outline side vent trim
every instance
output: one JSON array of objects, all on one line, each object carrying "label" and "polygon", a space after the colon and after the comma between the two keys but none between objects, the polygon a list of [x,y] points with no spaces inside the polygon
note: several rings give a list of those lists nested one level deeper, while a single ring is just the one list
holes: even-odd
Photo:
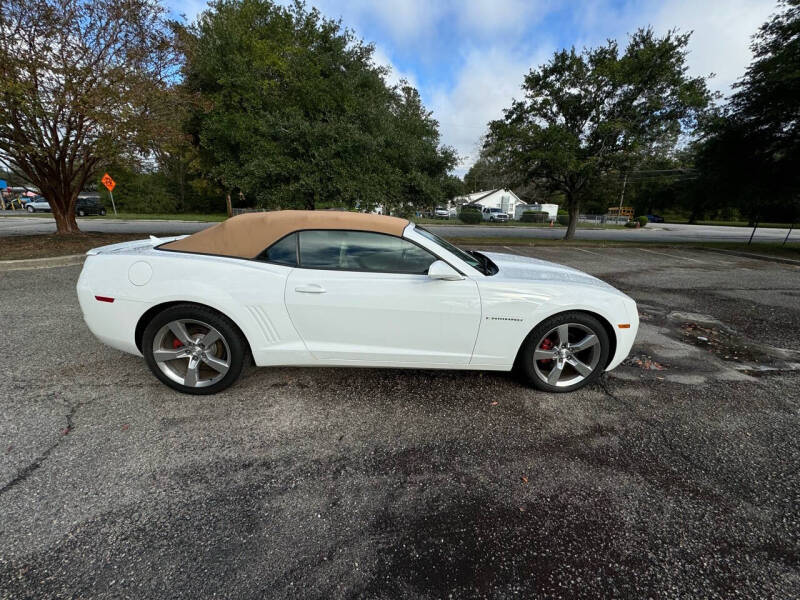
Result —
[{"label": "side vent trim", "polygon": [[258,324],[267,343],[272,344],[277,343],[280,339],[276,329],[265,310],[260,306],[248,306],[247,308],[255,320]]}]

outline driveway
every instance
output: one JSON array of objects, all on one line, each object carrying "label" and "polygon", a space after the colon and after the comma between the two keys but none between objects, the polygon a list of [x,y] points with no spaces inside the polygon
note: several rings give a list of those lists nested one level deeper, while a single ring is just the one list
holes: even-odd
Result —
[{"label": "driveway", "polygon": [[640,304],[642,328],[630,359],[597,385],[570,395],[547,395],[522,386],[505,373],[293,368],[252,369],[234,388],[214,397],[182,396],[157,383],[140,359],[104,347],[85,329],[74,292],[79,267],[0,273],[0,354],[5,358],[0,383],[0,598],[67,597],[138,598],[322,598],[619,597],[788,598],[800,596],[800,371],[800,268],[712,253],[676,250],[525,248],[518,251],[575,266],[601,276],[633,296]]},{"label": "driveway", "polygon": [[[699,242],[706,241],[729,242],[747,242],[753,229],[742,227],[686,225],[682,224],[650,224],[643,229],[581,229],[576,232],[576,239],[641,242]],[[190,234],[215,224],[205,222],[150,220],[124,220],[93,218],[78,219],[81,228],[85,231],[112,233],[142,233],[143,237],[154,235]],[[565,229],[507,225],[486,225],[468,226],[443,222],[424,226],[438,234],[452,237],[558,239],[563,237]],[[0,236],[34,234],[55,232],[55,224],[51,217],[0,216]],[[757,230],[754,242],[784,242],[788,229],[770,229],[762,228]],[[793,233],[792,241],[800,240],[800,233]]]}]

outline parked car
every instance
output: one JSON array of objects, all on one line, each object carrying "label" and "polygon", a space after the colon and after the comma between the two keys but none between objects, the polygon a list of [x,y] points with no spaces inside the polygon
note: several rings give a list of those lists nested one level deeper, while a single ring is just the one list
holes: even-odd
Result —
[{"label": "parked car", "polygon": [[41,196],[36,196],[29,199],[29,201],[25,204],[25,208],[29,213],[42,212],[51,212],[51,208],[47,200],[46,200]]},{"label": "parked car", "polygon": [[493,222],[505,222],[509,221],[509,215],[503,211],[499,208],[492,208],[486,207],[482,210],[484,219]]},{"label": "parked car", "polygon": [[658,215],[653,214],[649,214],[647,215],[646,215],[649,222],[654,223],[662,223],[664,222],[664,218]]},{"label": "parked car", "polygon": [[407,220],[396,217],[332,211],[277,211],[239,215],[193,235],[121,243],[89,250],[76,288],[86,325],[101,341],[119,350],[142,356],[158,380],[183,393],[211,394],[229,387],[252,360],[258,367],[282,365],[459,369],[508,371],[515,367],[536,388],[554,393],[578,389],[621,363],[631,350],[640,322],[635,301],[601,280],[575,269],[517,255],[463,250]]},{"label": "parked car", "polygon": [[88,197],[84,198],[78,198],[75,209],[76,215],[80,216],[93,215],[105,215],[106,211],[98,198],[92,197]]},{"label": "parked car", "polygon": [[455,215],[455,209],[449,209],[445,207],[436,207],[434,211],[434,218],[449,218]]}]

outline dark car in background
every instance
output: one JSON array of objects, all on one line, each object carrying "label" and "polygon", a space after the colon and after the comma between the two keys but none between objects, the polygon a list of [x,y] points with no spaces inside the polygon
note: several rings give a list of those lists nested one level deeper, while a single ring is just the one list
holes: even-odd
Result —
[{"label": "dark car in background", "polygon": [[648,220],[648,222],[655,223],[662,223],[664,222],[664,218],[658,215],[652,214],[648,214],[650,215],[646,215]]},{"label": "dark car in background", "polygon": [[75,207],[76,215],[80,216],[95,215],[105,215],[106,211],[98,198],[94,197],[79,197]]}]

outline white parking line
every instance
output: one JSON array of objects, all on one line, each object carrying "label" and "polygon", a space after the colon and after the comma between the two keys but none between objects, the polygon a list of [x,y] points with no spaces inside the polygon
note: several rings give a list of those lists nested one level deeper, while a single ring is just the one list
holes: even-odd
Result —
[{"label": "white parking line", "polygon": [[601,254],[596,252],[592,252],[581,248],[574,247],[573,249],[576,250],[594,255],[599,256],[604,256]]},{"label": "white parking line", "polygon": [[640,251],[669,257],[698,263],[703,264],[708,264],[703,261],[695,259],[680,256],[675,254],[671,254],[649,250],[642,248],[638,248]]},{"label": "white parking line", "polygon": [[611,247],[613,248],[608,248],[606,253],[601,255],[615,261],[630,265],[636,265],[636,262],[627,258],[621,258],[622,254],[630,249],[622,247]]}]

